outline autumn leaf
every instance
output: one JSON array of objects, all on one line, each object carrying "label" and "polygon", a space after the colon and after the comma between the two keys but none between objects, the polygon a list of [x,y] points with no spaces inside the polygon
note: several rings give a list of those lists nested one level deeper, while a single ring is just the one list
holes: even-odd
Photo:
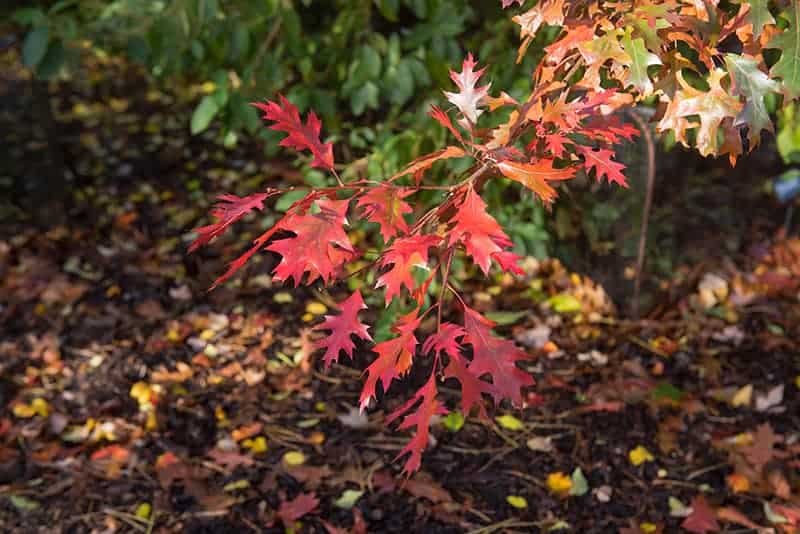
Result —
[{"label": "autumn leaf", "polygon": [[648,51],[642,38],[632,38],[632,28],[628,27],[622,39],[622,45],[631,60],[623,80],[623,86],[633,85],[642,97],[648,96],[653,93],[653,84],[648,74],[648,67],[654,65],[660,65],[661,61],[658,56]]},{"label": "autumn leaf", "polygon": [[[511,241],[494,218],[486,212],[486,204],[471,187],[466,193],[463,200],[452,219],[453,226],[449,233],[448,247],[458,242],[463,242],[467,252],[484,273],[487,274],[493,258],[500,263],[503,258],[504,249],[513,245]],[[504,269],[509,270],[514,262],[504,264]]]},{"label": "autumn leaf", "polygon": [[435,105],[432,105],[429,115],[451,132],[458,141],[464,144],[465,142],[461,134],[454,126],[448,114]]},{"label": "autumn leaf", "polygon": [[727,74],[723,69],[716,69],[709,74],[708,81],[710,88],[708,92],[698,90],[690,86],[683,78],[680,72],[676,74],[681,87],[670,102],[664,115],[657,127],[658,131],[674,130],[676,134],[676,139],[688,146],[685,135],[685,129],[697,126],[689,121],[687,117],[698,116],[700,123],[697,135],[697,148],[702,156],[715,155],[721,153],[718,136],[720,125],[724,119],[737,117],[744,107],[737,97],[732,95],[721,86],[721,81]]},{"label": "autumn leaf", "polygon": [[[428,444],[430,421],[434,415],[444,415],[448,412],[436,398],[437,391],[436,386],[436,375],[435,370],[424,386],[418,390],[411,399],[387,417],[386,421],[387,425],[404,414],[408,413],[398,428],[402,430],[415,427],[416,431],[413,437],[397,456],[398,459],[406,454],[410,455],[404,467],[404,472],[408,475],[419,469],[421,462],[421,454]],[[411,409],[419,402],[415,410]]]},{"label": "autumn leaf", "polygon": [[751,149],[758,145],[762,130],[773,131],[773,124],[766,107],[765,96],[771,92],[780,92],[782,86],[759,69],[759,63],[754,58],[742,55],[725,54],[725,62],[734,83],[732,89],[733,94],[744,97],[745,101],[744,107],[734,121],[734,126],[747,125]]},{"label": "autumn leaf", "polygon": [[403,199],[414,193],[414,189],[391,187],[382,185],[371,189],[358,200],[357,207],[363,208],[363,215],[368,221],[379,224],[382,237],[386,243],[395,235],[408,233],[408,225],[403,216],[413,212],[412,208]]},{"label": "autumn leaf", "polygon": [[392,181],[405,175],[412,174],[416,182],[420,182],[425,171],[438,161],[465,156],[467,153],[461,148],[454,146],[449,146],[444,149],[419,157],[414,160],[410,163],[402,170],[391,177],[388,181]]},{"label": "autumn leaf", "polygon": [[536,193],[543,202],[547,204],[551,203],[557,195],[556,191],[549,185],[547,181],[559,181],[571,179],[575,173],[575,167],[569,167],[562,169],[554,169],[552,159],[540,159],[532,163],[523,163],[506,160],[499,162],[497,166],[505,177],[520,183]]},{"label": "autumn leaf", "polygon": [[531,375],[518,368],[517,362],[529,359],[528,355],[520,349],[511,341],[496,337],[492,334],[491,329],[496,324],[484,317],[474,310],[464,305],[464,327],[465,331],[464,342],[472,346],[473,350],[473,357],[467,368],[470,373],[476,377],[480,378],[487,375],[491,378],[491,393],[494,397],[496,403],[503,399],[508,399],[514,404],[518,406],[522,405],[522,388],[533,385],[534,381]]},{"label": "autumn leaf", "polygon": [[463,61],[461,74],[450,70],[450,77],[459,89],[458,93],[443,91],[448,100],[458,108],[470,124],[475,124],[483,111],[477,108],[482,105],[488,93],[491,83],[481,87],[476,87],[477,82],[484,72],[485,68],[474,71],[476,63],[470,52]]},{"label": "autumn leaf", "polygon": [[706,500],[703,496],[696,496],[692,501],[691,505],[692,511],[681,524],[682,528],[697,534],[705,534],[709,532],[716,532],[721,529],[717,521],[715,512],[708,504]]},{"label": "autumn leaf", "polygon": [[770,71],[771,76],[781,78],[783,82],[784,90],[789,97],[794,99],[800,97],[800,2],[793,1],[788,13],[790,27],[775,35],[767,46],[771,48],[778,48],[782,50],[781,57],[772,67]]},{"label": "autumn leaf", "polygon": [[269,129],[285,132],[289,135],[279,143],[281,146],[293,148],[299,151],[306,149],[312,153],[313,157],[311,166],[334,170],[333,143],[322,143],[319,138],[321,129],[321,122],[312,110],[308,113],[307,122],[303,124],[297,108],[282,95],[279,95],[280,104],[269,100],[266,104],[257,102],[251,104],[264,112],[263,119],[276,122]]},{"label": "autumn leaf", "polygon": [[371,341],[372,339],[368,332],[368,327],[359,321],[358,312],[367,308],[360,291],[356,291],[338,306],[339,315],[325,315],[324,322],[314,328],[316,330],[327,330],[331,332],[317,343],[316,348],[325,349],[325,353],[323,359],[326,367],[337,361],[341,350],[351,359],[354,347],[352,335],[366,341]]},{"label": "autumn leaf", "polygon": [[412,268],[415,267],[428,269],[428,252],[430,248],[438,246],[441,241],[440,236],[430,235],[416,235],[405,237],[397,238],[392,244],[381,256],[377,265],[382,268],[391,267],[379,277],[376,283],[376,288],[385,287],[385,304],[389,304],[394,296],[400,294],[404,285],[409,291],[413,291],[415,287]]},{"label": "autumn leaf", "polygon": [[277,513],[278,517],[287,529],[293,528],[296,521],[306,515],[316,510],[319,504],[319,500],[314,493],[302,493],[293,499],[288,501],[282,500]]},{"label": "autumn leaf", "polygon": [[398,335],[395,338],[379,343],[371,350],[379,355],[366,370],[367,378],[360,396],[360,406],[363,411],[376,394],[375,388],[379,380],[385,393],[394,379],[403,374],[410,368],[417,344],[417,340],[413,331],[419,326],[420,320],[417,316],[418,308],[398,320],[392,328],[392,332]]},{"label": "autumn leaf", "polygon": [[271,196],[277,194],[277,190],[255,194],[244,197],[240,197],[230,194],[225,194],[218,197],[219,202],[212,208],[211,215],[218,221],[213,224],[197,228],[192,231],[199,235],[188,248],[191,253],[223,233],[233,224],[254,210],[263,210],[263,202]]},{"label": "autumn leaf", "polygon": [[302,283],[304,276],[308,273],[307,285],[320,277],[326,284],[342,265],[356,257],[356,253],[343,227],[346,222],[346,216],[349,200],[338,201],[325,199],[319,199],[316,204],[320,209],[319,213],[309,214],[290,214],[276,224],[275,228],[294,233],[295,236],[274,241],[266,249],[282,255],[280,263],[274,269],[275,280],[284,281],[292,277],[296,286]]},{"label": "autumn leaf", "polygon": [[628,187],[625,177],[621,172],[626,166],[611,160],[614,155],[614,151],[609,149],[600,149],[594,150],[590,147],[577,145],[576,150],[578,154],[584,156],[584,165],[587,171],[594,169],[596,178],[599,182],[604,175],[610,183],[616,183],[624,187]]},{"label": "autumn leaf", "polygon": [[533,40],[538,30],[544,23],[553,26],[559,26],[563,25],[564,19],[564,6],[565,0],[544,0],[523,14],[513,17],[512,20],[520,26],[520,37],[522,40],[517,57],[517,63],[519,63]]}]

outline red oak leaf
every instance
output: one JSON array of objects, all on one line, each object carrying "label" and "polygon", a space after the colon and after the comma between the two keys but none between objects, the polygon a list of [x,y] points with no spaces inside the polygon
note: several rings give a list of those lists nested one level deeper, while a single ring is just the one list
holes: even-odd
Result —
[{"label": "red oak leaf", "polygon": [[302,493],[293,499],[288,501],[282,501],[277,513],[278,517],[286,528],[293,528],[296,521],[306,515],[314,511],[319,504],[319,500],[314,493]]},{"label": "red oak leaf", "polygon": [[332,143],[322,143],[319,138],[321,127],[321,122],[312,110],[307,114],[307,124],[303,124],[297,108],[283,96],[279,94],[280,104],[268,100],[266,104],[257,102],[251,104],[264,112],[263,119],[276,122],[269,129],[286,132],[290,135],[280,142],[280,146],[302,150],[306,149],[310,150],[313,156],[311,166],[333,170],[334,166],[333,147]]},{"label": "red oak leaf", "polygon": [[449,130],[455,136],[457,140],[463,144],[465,142],[461,134],[454,126],[449,116],[445,112],[435,105],[432,105],[429,114],[434,119]]},{"label": "red oak leaf", "polygon": [[280,254],[283,258],[273,271],[275,280],[284,281],[293,277],[295,286],[301,284],[305,274],[309,273],[307,285],[321,277],[326,284],[344,263],[355,258],[356,253],[343,228],[349,201],[321,199],[316,201],[321,212],[313,214],[289,214],[274,227],[278,229],[293,232],[295,236],[274,241],[266,249]]},{"label": "red oak leaf", "polygon": [[550,204],[558,194],[553,187],[549,185],[547,181],[558,181],[572,179],[575,173],[575,167],[560,169],[553,168],[553,159],[541,159],[531,163],[524,163],[507,160],[499,162],[497,166],[504,176],[520,183],[535,193],[544,203]]},{"label": "red oak leaf", "polygon": [[471,53],[469,53],[463,62],[461,74],[450,70],[450,77],[459,88],[459,92],[455,93],[443,91],[448,100],[457,107],[471,124],[475,124],[482,111],[477,107],[484,104],[484,100],[488,94],[491,83],[481,87],[476,88],[476,84],[486,68],[474,71],[476,64]]},{"label": "red oak leaf", "polygon": [[466,334],[465,330],[460,326],[453,323],[446,322],[441,324],[439,330],[434,334],[429,336],[425,341],[423,348],[423,353],[427,354],[431,352],[435,354],[443,352],[450,357],[460,356],[460,344],[458,340]]},{"label": "red oak leaf", "polygon": [[375,389],[379,379],[385,392],[387,391],[393,379],[403,374],[410,368],[417,344],[417,340],[413,331],[419,326],[420,320],[417,316],[418,308],[410,313],[402,317],[393,325],[392,330],[398,337],[379,343],[372,350],[379,355],[366,370],[368,376],[360,396],[360,404],[361,410],[365,409],[371,400],[376,394]]},{"label": "red oak leaf", "polygon": [[417,184],[421,181],[425,171],[438,161],[446,159],[461,157],[468,154],[462,149],[455,146],[448,146],[448,147],[426,155],[417,158],[412,161],[402,170],[390,178],[389,182],[408,174],[412,174]]},{"label": "red oak leaf", "polygon": [[439,245],[441,237],[433,235],[416,235],[397,238],[387,250],[381,256],[377,266],[382,268],[390,266],[392,267],[379,277],[376,283],[376,288],[386,287],[385,296],[385,304],[389,304],[394,296],[400,294],[403,285],[410,291],[414,291],[415,283],[412,273],[412,267],[428,268],[428,249]]},{"label": "red oak leaf", "polygon": [[697,534],[705,534],[708,532],[715,532],[721,530],[717,521],[715,512],[708,504],[703,496],[698,496],[693,499],[691,504],[692,512],[686,518],[681,525],[684,529]]},{"label": "red oak leaf", "polygon": [[417,391],[411,399],[387,417],[386,422],[390,423],[405,413],[409,412],[415,404],[419,402],[419,406],[405,416],[398,428],[402,430],[412,427],[416,428],[415,434],[409,442],[400,452],[396,458],[400,458],[406,454],[410,455],[404,467],[404,471],[408,476],[420,468],[421,460],[421,455],[428,443],[430,422],[431,418],[435,415],[443,415],[448,412],[436,398],[437,391],[436,384],[436,375],[434,371],[425,385]]},{"label": "red oak leaf", "polygon": [[386,243],[397,234],[404,234],[408,232],[408,226],[403,216],[413,212],[412,208],[403,199],[414,193],[414,189],[380,186],[369,190],[358,200],[357,207],[364,208],[363,215],[368,221],[380,224],[380,233]]},{"label": "red oak leaf", "polygon": [[465,195],[463,200],[452,220],[454,224],[449,234],[449,246],[461,241],[464,245],[467,252],[486,275],[487,274],[493,258],[500,263],[500,256],[502,256],[504,269],[509,266],[508,257],[502,255],[503,249],[512,245],[511,241],[494,218],[486,212],[486,204],[476,192],[470,188]]},{"label": "red oak leaf", "polygon": [[231,225],[253,210],[263,210],[263,203],[269,197],[276,193],[268,190],[268,192],[255,194],[244,197],[228,194],[222,195],[218,197],[219,202],[212,208],[211,215],[217,220],[215,223],[194,229],[193,231],[199,234],[195,241],[189,246],[189,252],[192,252],[223,233]]},{"label": "red oak leaf", "polygon": [[565,144],[572,144],[571,140],[565,136],[556,133],[545,136],[545,145],[554,157],[559,158],[565,153]]},{"label": "red oak leaf", "polygon": [[529,356],[511,341],[496,337],[492,334],[491,329],[496,324],[470,308],[464,305],[464,327],[466,332],[464,342],[473,346],[473,357],[467,369],[474,376],[479,378],[488,374],[492,379],[490,392],[494,397],[496,404],[505,398],[511,400],[514,405],[522,405],[521,388],[534,385],[534,380],[529,374],[523,371],[516,366],[517,361],[528,360]]},{"label": "red oak leaf", "polygon": [[331,333],[317,343],[316,348],[325,348],[325,353],[323,359],[326,367],[338,360],[340,352],[344,351],[347,356],[352,358],[352,353],[355,346],[351,336],[355,336],[366,341],[371,341],[372,339],[368,332],[368,327],[359,321],[358,312],[367,308],[359,291],[355,291],[349,298],[339,304],[339,315],[325,315],[324,322],[314,328],[316,330],[329,330]]},{"label": "red oak leaf", "polygon": [[614,150],[604,149],[593,150],[589,147],[578,145],[575,150],[585,158],[584,165],[587,171],[594,169],[597,181],[600,181],[605,174],[609,183],[614,182],[624,187],[628,187],[625,177],[621,172],[625,165],[612,161],[614,154]]}]

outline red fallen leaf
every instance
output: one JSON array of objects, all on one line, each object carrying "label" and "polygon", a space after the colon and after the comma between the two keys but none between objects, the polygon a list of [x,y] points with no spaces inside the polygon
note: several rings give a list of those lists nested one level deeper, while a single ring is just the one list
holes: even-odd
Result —
[{"label": "red fallen leaf", "polygon": [[745,516],[737,509],[733,507],[722,507],[717,510],[716,515],[721,520],[741,525],[754,530],[760,531],[766,527],[764,527],[755,523]]},{"label": "red fallen leaf", "polygon": [[352,339],[352,335],[367,341],[373,340],[368,332],[368,326],[359,321],[358,312],[367,308],[364,302],[360,291],[356,291],[338,306],[339,315],[325,315],[324,322],[314,328],[314,330],[329,330],[330,334],[323,338],[315,345],[315,349],[326,349],[323,359],[326,367],[337,361],[341,350],[351,359],[355,345]]},{"label": "red fallen leaf", "polygon": [[697,534],[705,534],[708,532],[715,532],[721,530],[717,521],[715,512],[708,504],[703,496],[696,496],[692,501],[691,505],[692,511],[689,516],[686,517],[681,526],[685,529]]},{"label": "red fallen leaf", "polygon": [[319,504],[319,500],[314,493],[302,493],[290,501],[282,501],[277,512],[278,517],[286,528],[292,528],[297,520],[314,511]]},{"label": "red fallen leaf", "polygon": [[429,115],[433,118],[443,126],[447,128],[456,138],[460,142],[464,144],[465,142],[461,134],[454,126],[451,121],[450,117],[445,112],[435,105],[432,105],[430,110]]},{"label": "red fallen leaf", "polygon": [[222,234],[231,225],[249,213],[254,210],[263,210],[263,204],[265,200],[276,193],[268,190],[268,192],[255,194],[244,197],[240,197],[230,194],[220,195],[218,198],[219,202],[212,208],[211,214],[218,222],[194,229],[198,236],[189,247],[189,252],[193,252],[201,246],[206,244],[216,237]]},{"label": "red fallen leaf", "polygon": [[321,212],[313,214],[290,214],[286,216],[272,228],[293,232],[295,236],[277,240],[265,248],[279,254],[283,257],[274,270],[274,278],[279,281],[284,281],[292,277],[296,286],[303,282],[304,275],[308,273],[306,284],[311,284],[319,277],[327,284],[338,269],[345,263],[354,259],[357,254],[344,230],[349,200],[336,200],[320,199],[316,201]]},{"label": "red fallen leaf", "polygon": [[491,378],[491,392],[497,405],[504,398],[518,406],[522,406],[522,388],[534,385],[534,381],[530,374],[523,371],[516,366],[517,361],[528,360],[529,356],[511,341],[496,337],[492,334],[491,330],[495,323],[481,315],[476,311],[464,305],[464,326],[466,333],[464,337],[464,342],[473,346],[473,357],[467,369],[473,375],[479,378],[488,374]]},{"label": "red fallen leaf", "polygon": [[[484,273],[487,275],[493,258],[500,264],[500,259],[506,260],[503,254],[509,252],[504,250],[513,244],[494,218],[486,212],[486,204],[471,187],[466,193],[452,220],[453,226],[449,233],[448,247],[460,241],[463,243],[467,252]],[[509,262],[504,262],[505,267],[509,267]]]},{"label": "red fallen leaf", "polygon": [[[418,470],[421,464],[421,454],[428,444],[430,421],[434,415],[443,415],[448,412],[436,398],[437,393],[436,382],[436,374],[434,370],[426,384],[418,390],[412,398],[386,418],[387,425],[408,411],[398,428],[402,430],[415,427],[417,432],[409,442],[398,454],[396,460],[406,454],[410,455],[403,470],[408,475]],[[417,409],[412,408],[418,403]]]},{"label": "red fallen leaf", "polygon": [[218,449],[213,449],[208,452],[208,456],[212,458],[214,462],[227,468],[228,469],[232,470],[239,466],[243,466],[247,467],[253,465],[255,462],[252,457],[234,452],[230,451],[225,451]]},{"label": "red fallen leaf", "polygon": [[280,104],[268,100],[266,104],[254,102],[251,104],[264,112],[263,119],[276,122],[269,129],[286,132],[290,134],[278,144],[282,146],[301,150],[308,149],[313,155],[311,166],[333,170],[334,166],[333,147],[332,143],[322,143],[319,138],[321,127],[321,122],[312,110],[307,114],[307,124],[303,124],[297,108],[282,95],[279,95]]},{"label": "red fallen leaf", "polygon": [[100,449],[94,452],[90,457],[92,461],[109,460],[119,463],[127,461],[130,456],[130,451],[124,447],[115,444]]},{"label": "red fallen leaf", "polygon": [[379,379],[382,384],[384,392],[387,391],[393,379],[406,372],[410,366],[416,349],[417,341],[413,331],[419,326],[420,320],[417,316],[419,309],[415,310],[403,316],[393,325],[392,330],[398,337],[377,344],[372,350],[379,355],[366,370],[368,376],[360,396],[360,406],[363,411],[375,395],[375,389]]},{"label": "red fallen leaf", "polygon": [[744,453],[748,462],[760,471],[769,462],[776,456],[774,445],[783,441],[783,437],[775,433],[769,423],[766,423],[758,426],[754,435],[752,444],[744,448]]},{"label": "red fallen leaf", "polygon": [[596,151],[589,147],[578,145],[575,150],[585,158],[584,165],[587,171],[594,169],[597,181],[600,181],[604,175],[610,183],[614,182],[624,187],[628,187],[625,177],[621,172],[625,165],[610,160],[614,155],[614,151],[607,149],[598,149]]},{"label": "red fallen leaf", "polygon": [[499,162],[497,166],[504,176],[523,185],[535,193],[546,204],[552,203],[557,194],[554,188],[548,184],[548,181],[558,181],[572,179],[575,173],[575,167],[560,169],[553,168],[553,159],[540,159],[533,163],[523,163],[507,160]]},{"label": "red fallen leaf", "polygon": [[414,478],[406,480],[402,483],[401,488],[417,498],[425,498],[434,503],[448,503],[453,502],[453,497],[447,490],[437,483],[424,473],[419,473]]},{"label": "red fallen leaf", "polygon": [[364,208],[363,215],[368,221],[379,224],[382,237],[386,243],[395,235],[408,233],[408,225],[404,218],[406,214],[412,213],[412,208],[403,199],[414,193],[414,189],[393,187],[382,185],[371,189],[358,200],[357,207]]},{"label": "red fallen leaf", "polygon": [[412,273],[412,267],[428,268],[428,249],[437,246],[441,241],[440,237],[433,235],[416,235],[397,238],[387,250],[381,256],[377,266],[384,268],[390,266],[392,267],[379,277],[376,284],[376,288],[385,287],[385,304],[389,304],[394,296],[401,293],[402,285],[410,291],[414,291],[415,283]]},{"label": "red fallen leaf", "polygon": [[438,161],[448,159],[466,156],[468,154],[462,149],[455,146],[449,146],[445,148],[429,154],[416,158],[411,162],[402,170],[391,177],[389,182],[406,175],[412,174],[417,184],[420,182],[425,171]]}]

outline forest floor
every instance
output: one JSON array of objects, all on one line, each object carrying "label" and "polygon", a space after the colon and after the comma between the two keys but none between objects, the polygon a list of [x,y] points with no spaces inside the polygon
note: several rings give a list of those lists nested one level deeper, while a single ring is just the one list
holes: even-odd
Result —
[{"label": "forest floor", "polygon": [[[527,368],[538,380],[523,409],[501,407],[486,419],[446,417],[435,423],[420,473],[406,480],[395,458],[409,436],[385,425],[385,414],[402,402],[425,375],[423,368],[363,414],[357,411],[362,369],[372,356],[365,348],[353,360],[325,371],[312,347],[312,327],[343,293],[288,289],[271,283],[269,258],[250,267],[244,275],[208,294],[206,287],[251,236],[252,226],[196,255],[186,255],[190,229],[201,224],[217,192],[250,193],[276,180],[298,180],[290,165],[266,161],[255,143],[228,150],[215,143],[213,132],[193,138],[187,134],[188,95],[177,97],[120,75],[51,87],[59,140],[72,179],[65,213],[36,213],[20,198],[2,198],[0,242],[0,532],[349,532],[406,533],[577,532],[581,533],[798,532],[800,524],[800,240],[784,237],[777,222],[782,212],[761,193],[750,194],[763,177],[744,182],[732,205],[746,214],[747,236],[734,248],[712,243],[693,252],[699,261],[677,267],[671,278],[660,281],[657,303],[638,321],[623,317],[599,285],[553,260],[526,260],[526,277],[463,281],[471,306],[494,315],[500,333],[515,339],[535,356]],[[0,106],[0,123],[11,164],[2,179],[34,167],[48,144],[25,106]],[[457,391],[443,387],[449,408],[457,407]],[[692,234],[690,224],[677,215],[675,224]]]}]

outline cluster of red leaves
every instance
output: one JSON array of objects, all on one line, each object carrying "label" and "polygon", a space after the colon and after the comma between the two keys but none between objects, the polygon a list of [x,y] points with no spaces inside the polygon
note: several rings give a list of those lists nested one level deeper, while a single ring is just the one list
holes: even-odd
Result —
[{"label": "cluster of red leaves", "polygon": [[[450,71],[458,92],[443,92],[452,107],[446,110],[433,106],[429,115],[451,133],[460,146],[452,145],[414,160],[386,181],[364,179],[343,183],[336,170],[332,144],[320,141],[321,123],[312,111],[304,124],[297,109],[282,95],[277,102],[255,103],[273,129],[289,134],[280,145],[312,153],[311,166],[328,170],[339,185],[315,189],[298,201],[214,282],[222,283],[259,251],[266,250],[281,256],[273,273],[276,281],[292,280],[294,284],[333,283],[344,278],[346,265],[361,257],[345,230],[349,214],[377,224],[386,246],[371,265],[378,273],[376,288],[384,288],[385,304],[408,295],[416,308],[398,319],[391,329],[395,336],[372,347],[376,357],[367,369],[360,401],[363,410],[376,395],[379,382],[383,391],[412,368],[420,343],[415,333],[428,312],[438,311],[437,330],[422,343],[422,355],[432,354],[435,362],[429,379],[408,402],[388,417],[389,422],[402,417],[400,429],[413,428],[417,431],[401,455],[409,454],[404,470],[409,473],[419,468],[432,417],[447,412],[437,397],[438,378],[458,380],[462,389],[462,409],[466,414],[476,405],[482,414],[484,395],[497,403],[505,399],[520,406],[523,389],[534,384],[530,375],[517,366],[529,356],[512,343],[492,335],[493,323],[468,306],[448,281],[452,257],[462,253],[487,275],[493,266],[510,274],[520,272],[510,239],[489,212],[479,193],[486,181],[499,177],[520,183],[548,206],[557,196],[556,186],[582,172],[627,187],[622,164],[613,160],[613,146],[639,134],[615,112],[640,99],[657,93],[665,105],[658,127],[673,130],[680,142],[687,142],[687,131],[697,127],[696,141],[701,153],[740,153],[732,133],[748,126],[753,143],[766,125],[761,119],[764,92],[775,88],[749,56],[722,56],[714,46],[734,34],[754,52],[756,40],[776,27],[771,16],[753,23],[753,7],[745,2],[734,17],[710,3],[649,0],[587,3],[545,0],[513,19],[521,26],[521,58],[543,24],[561,26],[563,30],[533,74],[531,92],[522,103],[505,94],[490,96],[491,83],[480,85],[484,71],[468,53],[459,72]],[[355,338],[372,341],[367,327],[357,315],[367,307],[357,291],[341,303],[338,315],[328,316],[317,329],[329,332],[319,343],[326,366],[337,361],[342,352],[352,358]],[[271,190],[243,198],[226,195],[212,213],[217,222],[197,229],[198,237],[189,250],[209,242],[281,190]],[[467,173],[445,186],[424,184],[425,172],[439,161],[466,156],[474,161]],[[697,66],[678,52],[677,41],[687,42],[699,51],[699,62],[709,74],[710,92],[700,91],[685,83],[683,70]],[[405,218],[414,212],[408,198],[426,189],[442,193],[439,203],[411,223]],[[482,115],[502,107],[511,108],[508,120],[490,131],[476,127]],[[460,325],[441,321],[442,309],[450,301],[462,309],[463,321]],[[727,91],[720,82],[727,73],[715,65],[724,60],[730,67],[736,91]],[[442,292],[426,308],[424,298],[437,275]],[[429,275],[420,283],[414,268],[426,269]],[[740,98],[756,95],[756,100],[745,105]],[[503,0],[503,8],[524,1]],[[777,68],[775,74],[787,78],[786,69]],[[723,144],[718,144],[719,127],[725,134]]]}]

